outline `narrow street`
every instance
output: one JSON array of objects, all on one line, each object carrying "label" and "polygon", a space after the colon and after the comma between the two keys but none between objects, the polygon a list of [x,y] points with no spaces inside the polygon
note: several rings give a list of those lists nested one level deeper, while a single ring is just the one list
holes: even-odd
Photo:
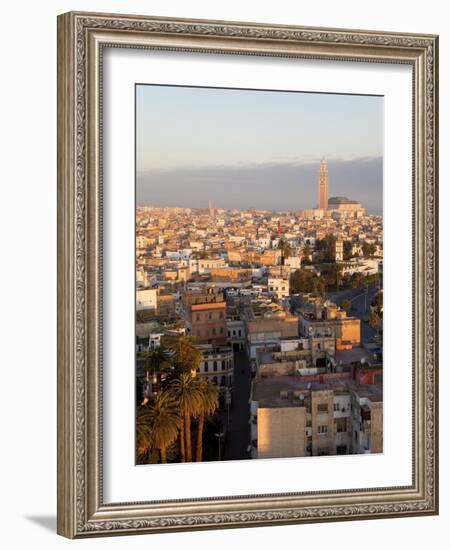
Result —
[{"label": "narrow street", "polygon": [[232,400],[232,404],[230,412],[230,422],[228,434],[224,449],[224,460],[248,459],[249,455],[247,448],[250,443],[249,406],[249,402],[251,383],[251,378],[250,363],[245,352],[236,352],[234,355],[234,378]]}]

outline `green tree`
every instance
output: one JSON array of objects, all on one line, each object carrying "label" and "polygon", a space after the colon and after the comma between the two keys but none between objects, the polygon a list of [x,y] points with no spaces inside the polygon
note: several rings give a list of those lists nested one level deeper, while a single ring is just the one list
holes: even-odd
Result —
[{"label": "green tree", "polygon": [[337,288],[339,285],[339,281],[341,280],[342,266],[335,263],[331,263],[326,265],[325,265],[322,271],[321,276],[325,280],[328,287],[333,286]]},{"label": "green tree", "polygon": [[370,257],[374,255],[376,250],[376,247],[374,243],[370,243],[364,242],[362,245],[362,250],[364,257]]},{"label": "green tree", "polygon": [[279,239],[278,244],[278,249],[281,250],[282,256],[284,258],[286,258],[290,256],[291,252],[291,247],[287,239],[283,236],[282,235]]},{"label": "green tree", "polygon": [[341,305],[342,309],[343,309],[348,312],[349,312],[352,306],[352,302],[350,300],[346,299],[344,299],[343,301],[342,299]]},{"label": "green tree", "polygon": [[383,295],[382,291],[381,291],[377,293],[374,300],[374,305],[379,309],[377,310],[381,311],[383,307]]},{"label": "green tree", "polygon": [[368,321],[369,326],[370,326],[375,329],[377,329],[379,325],[380,321],[380,320],[376,312],[372,310],[370,313]]},{"label": "green tree", "polygon": [[166,392],[156,394],[143,409],[142,413],[139,415],[140,421],[148,425],[151,432],[150,446],[160,451],[161,463],[167,463],[167,449],[177,438],[181,424],[178,404],[174,398]]},{"label": "green tree", "polygon": [[161,387],[162,375],[166,372],[168,372],[171,366],[171,355],[170,351],[161,346],[160,346],[152,350],[141,355],[144,360],[144,365],[146,372],[146,378],[148,382],[153,376],[156,376],[156,393],[161,392]]},{"label": "green tree", "polygon": [[307,244],[306,245],[302,251],[302,264],[311,264],[311,259],[312,251],[311,247]]},{"label": "green tree", "polygon": [[136,409],[136,447],[137,463],[142,464],[147,462],[149,453],[153,446],[153,434],[149,420],[147,415],[148,411],[146,407],[141,406]]},{"label": "green tree", "polygon": [[192,456],[191,427],[192,417],[200,414],[202,400],[200,382],[198,378],[192,376],[191,372],[182,372],[178,377],[171,381],[168,392],[171,396],[178,404],[179,409],[182,422],[180,433],[180,446],[181,462],[192,462]]},{"label": "green tree", "polygon": [[199,387],[201,399],[198,420],[198,422],[196,452],[196,462],[202,462],[203,440],[203,436],[205,416],[214,414],[219,404],[217,387],[213,384],[206,380],[200,380]]},{"label": "green tree", "polygon": [[172,353],[171,360],[174,367],[174,376],[177,377],[182,372],[194,372],[199,368],[202,358],[201,352],[197,349],[193,338],[188,336],[164,336],[162,339],[161,344]]},{"label": "green tree", "polygon": [[344,241],[343,244],[343,258],[344,260],[348,260],[352,258],[352,245],[351,241]]},{"label": "green tree", "polygon": [[321,257],[324,262],[335,262],[336,242],[337,238],[331,234],[327,234],[324,239],[316,241],[316,248],[320,251]]},{"label": "green tree", "polygon": [[295,270],[291,275],[290,282],[290,289],[291,293],[319,293],[324,296],[327,288],[327,283],[324,277],[318,275],[310,270],[304,269]]}]

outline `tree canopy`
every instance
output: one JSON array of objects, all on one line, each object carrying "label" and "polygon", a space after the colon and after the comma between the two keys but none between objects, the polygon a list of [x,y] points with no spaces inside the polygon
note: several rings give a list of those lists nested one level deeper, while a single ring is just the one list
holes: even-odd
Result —
[{"label": "tree canopy", "polygon": [[291,274],[290,284],[290,288],[292,293],[307,293],[316,292],[324,295],[325,289],[325,283],[323,279],[315,273],[309,270],[299,269]]}]

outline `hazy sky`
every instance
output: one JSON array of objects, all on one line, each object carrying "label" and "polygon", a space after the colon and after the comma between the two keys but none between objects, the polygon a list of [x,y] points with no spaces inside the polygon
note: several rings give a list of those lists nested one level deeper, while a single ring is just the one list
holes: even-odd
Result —
[{"label": "hazy sky", "polygon": [[136,121],[137,205],[206,207],[210,198],[215,206],[225,208],[241,208],[252,207],[279,210],[294,210],[316,207],[317,174],[321,157],[328,159],[330,196],[343,195],[359,200],[372,212],[382,213],[382,151],[383,101],[382,97],[307,93],[142,85],[136,87]]}]

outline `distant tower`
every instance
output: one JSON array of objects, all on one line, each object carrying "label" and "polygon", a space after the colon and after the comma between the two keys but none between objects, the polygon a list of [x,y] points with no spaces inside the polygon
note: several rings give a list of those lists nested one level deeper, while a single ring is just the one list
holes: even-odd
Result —
[{"label": "distant tower", "polygon": [[209,215],[212,216],[213,216],[214,212],[212,206],[212,202],[210,198],[208,206],[209,208]]},{"label": "distant tower", "polygon": [[323,159],[320,163],[319,175],[318,180],[318,196],[317,207],[318,209],[327,210],[328,208],[328,172],[327,161]]}]

